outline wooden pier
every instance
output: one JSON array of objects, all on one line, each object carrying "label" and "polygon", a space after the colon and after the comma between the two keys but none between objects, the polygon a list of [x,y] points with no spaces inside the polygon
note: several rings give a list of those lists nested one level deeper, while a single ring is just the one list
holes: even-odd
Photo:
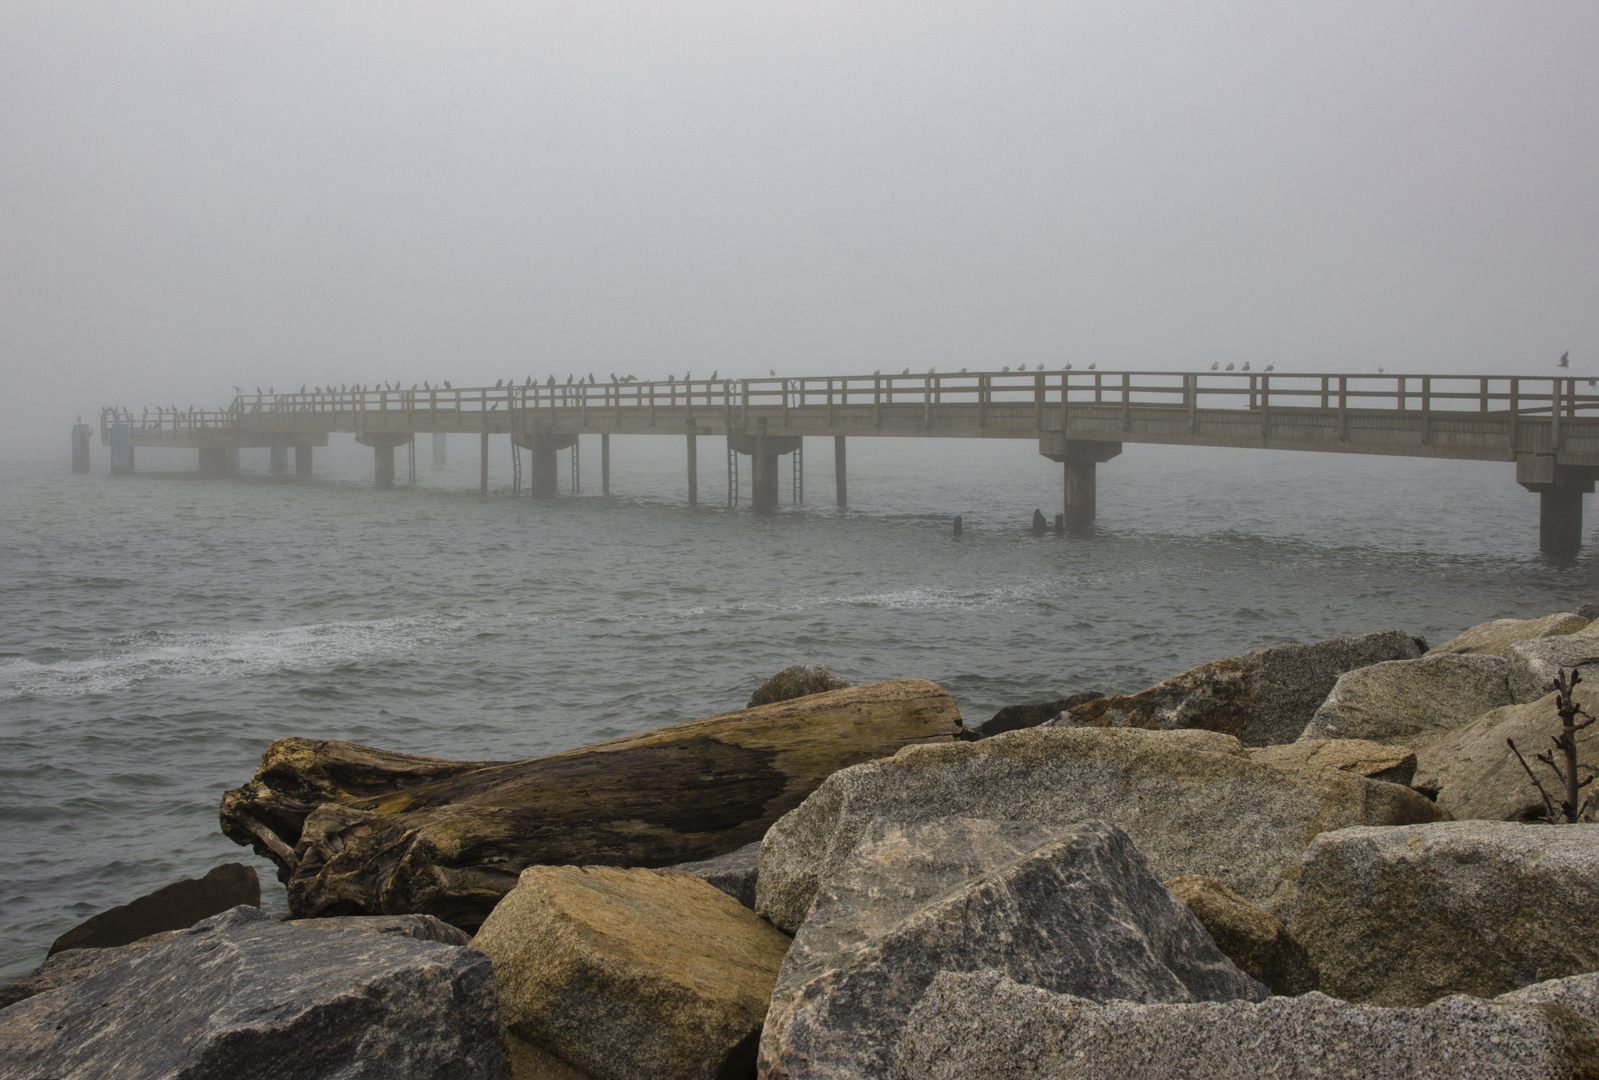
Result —
[{"label": "wooden pier", "polygon": [[1563,555],[1580,548],[1582,499],[1599,475],[1599,393],[1587,379],[1461,376],[1026,370],[804,378],[546,383],[467,388],[321,389],[306,393],[238,395],[225,409],[195,411],[103,409],[100,441],[112,448],[112,472],[132,471],[136,447],[186,447],[198,450],[202,475],[227,475],[240,447],[272,447],[274,471],[287,471],[287,448],[294,448],[297,475],[310,474],[313,448],[326,445],[330,432],[348,432],[374,449],[376,482],[380,488],[394,484],[394,450],[423,433],[475,433],[482,439],[481,490],[487,491],[488,435],[505,434],[531,453],[530,487],[534,495],[554,495],[559,481],[556,453],[588,433],[602,436],[602,472],[608,492],[608,435],[671,435],[687,439],[691,501],[697,499],[697,437],[724,437],[735,476],[738,454],[751,458],[752,504],[758,510],[777,506],[779,458],[799,451],[806,436],[834,438],[836,502],[846,504],[845,441],[849,436],[1035,439],[1040,453],[1062,464],[1066,526],[1081,530],[1095,518],[1096,465],[1117,456],[1125,442],[1466,459],[1514,463],[1517,482],[1540,495],[1540,541],[1544,551]]}]

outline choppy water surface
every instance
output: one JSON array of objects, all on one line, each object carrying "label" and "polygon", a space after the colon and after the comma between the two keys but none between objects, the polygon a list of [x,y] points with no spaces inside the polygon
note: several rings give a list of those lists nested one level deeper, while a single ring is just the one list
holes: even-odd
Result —
[{"label": "choppy water surface", "polygon": [[[1560,566],[1536,555],[1537,499],[1515,486],[1509,465],[1132,446],[1100,470],[1100,525],[1090,538],[1033,538],[1025,529],[1033,507],[1058,510],[1060,473],[1028,443],[851,440],[850,512],[833,511],[830,444],[812,439],[807,507],[763,517],[721,506],[726,476],[714,440],[701,440],[701,507],[687,508],[680,440],[613,439],[613,497],[598,498],[598,443],[584,441],[585,492],[544,503],[509,496],[509,448],[496,438],[491,498],[477,496],[477,441],[459,438],[442,470],[419,455],[417,487],[373,491],[370,452],[345,440],[317,453],[317,477],[304,483],[268,478],[265,451],[246,451],[242,478],[197,481],[192,452],[140,450],[139,476],[111,479],[98,446],[95,475],[69,476],[63,459],[0,462],[0,978],[35,965],[54,936],[91,913],[230,859],[254,859],[216,831],[220,793],[247,780],[270,740],[289,735],[340,737],[407,752],[466,758],[523,758],[740,706],[761,677],[795,661],[822,662],[856,681],[920,675],[945,685],[974,724],[1001,706],[1088,689],[1132,691],[1191,664],[1259,645],[1398,627],[1436,641],[1485,618],[1545,614],[1592,597],[1589,557]],[[284,903],[269,863],[256,859],[272,907]],[[966,515],[963,538],[948,535],[954,514]]]}]

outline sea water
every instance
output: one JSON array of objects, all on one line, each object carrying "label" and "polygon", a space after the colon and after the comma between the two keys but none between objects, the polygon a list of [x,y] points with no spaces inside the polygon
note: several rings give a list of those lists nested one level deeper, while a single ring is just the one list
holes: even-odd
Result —
[{"label": "sea water", "polygon": [[1025,441],[851,439],[848,511],[834,508],[832,440],[807,440],[802,505],[792,504],[789,459],[782,459],[782,510],[751,514],[745,458],[741,506],[729,509],[722,440],[699,440],[701,506],[688,507],[683,438],[614,437],[609,498],[600,497],[599,440],[583,439],[576,495],[564,453],[560,498],[514,497],[509,440],[491,440],[491,495],[478,495],[478,438],[452,435],[443,468],[420,440],[413,487],[402,447],[397,489],[374,490],[371,451],[336,435],[308,481],[269,476],[266,450],[244,450],[238,478],[197,480],[193,452],[138,450],[138,474],[110,478],[100,446],[92,475],[70,475],[65,431],[60,455],[0,461],[0,979],[27,971],[59,933],[95,912],[231,859],[256,865],[269,911],[286,908],[271,865],[221,836],[215,815],[223,790],[247,782],[269,742],[288,735],[340,738],[411,753],[466,759],[521,759],[741,707],[761,678],[793,662],[820,662],[856,682],[917,675],[947,687],[972,725],[1001,707],[1087,690],[1134,691],[1188,666],[1253,647],[1396,627],[1436,642],[1486,618],[1537,616],[1594,598],[1589,556],[1555,562],[1537,554],[1537,498],[1518,487],[1508,464],[1132,445],[1099,469],[1099,521],[1090,536],[1033,536],[1027,528],[1035,506],[1052,519],[1061,501],[1062,472]]}]

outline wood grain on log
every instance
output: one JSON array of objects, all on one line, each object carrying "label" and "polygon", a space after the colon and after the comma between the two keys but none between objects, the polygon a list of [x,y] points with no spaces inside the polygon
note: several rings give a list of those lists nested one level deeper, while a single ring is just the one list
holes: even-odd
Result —
[{"label": "wood grain on log", "polygon": [[950,695],[931,682],[911,678],[859,686],[692,721],[543,758],[509,762],[458,762],[392,753],[337,740],[282,739],[269,747],[252,783],[224,794],[220,815],[224,834],[277,863],[296,917],[423,912],[470,930],[481,922],[526,866],[582,864],[656,867],[723,854],[759,838],[779,816],[796,806],[835,770],[892,754],[911,742],[948,741],[960,731],[959,713]]}]

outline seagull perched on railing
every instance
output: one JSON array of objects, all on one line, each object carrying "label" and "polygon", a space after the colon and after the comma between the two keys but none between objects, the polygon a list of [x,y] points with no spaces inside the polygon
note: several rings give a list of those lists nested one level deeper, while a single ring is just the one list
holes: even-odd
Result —
[{"label": "seagull perched on railing", "polygon": [[1250,370],[1250,361],[1245,361],[1242,365],[1241,370],[1246,371]]},{"label": "seagull perched on railing", "polygon": [[1561,368],[1569,368],[1570,364],[1569,359],[1569,350],[1566,350],[1558,360],[1558,366]]},{"label": "seagull perched on railing", "polygon": [[769,368],[769,377],[775,377],[776,375],[775,368]]},{"label": "seagull perched on railing", "polygon": [[1264,371],[1269,372],[1273,371],[1275,368],[1275,364],[1270,362],[1264,369]]},{"label": "seagull perched on railing", "polygon": [[244,392],[241,386],[236,385],[232,388],[234,388],[237,394],[241,394]]},{"label": "seagull perched on railing", "polygon": [[1088,366],[1088,370],[1093,370],[1097,368],[1097,362],[1091,362]]},{"label": "seagull perched on railing", "polygon": [[910,370],[908,366],[903,369],[902,374],[905,375],[910,375]]},{"label": "seagull perched on railing", "polygon": [[1235,366],[1233,362],[1229,362],[1226,366],[1224,370],[1229,371],[1233,371]]},{"label": "seagull perched on railing", "polygon": [[1220,370],[1220,364],[1218,360],[1211,365],[1210,370],[1215,371]]},{"label": "seagull perched on railing", "polygon": [[451,389],[452,386],[449,380],[443,380],[443,387],[446,389]]},{"label": "seagull perched on railing", "polygon": [[1062,371],[1072,371],[1072,364],[1068,362],[1068,363],[1063,366]]},{"label": "seagull perched on railing", "polygon": [[719,374],[719,370],[715,370],[714,369],[709,381],[715,382],[717,379]]}]

